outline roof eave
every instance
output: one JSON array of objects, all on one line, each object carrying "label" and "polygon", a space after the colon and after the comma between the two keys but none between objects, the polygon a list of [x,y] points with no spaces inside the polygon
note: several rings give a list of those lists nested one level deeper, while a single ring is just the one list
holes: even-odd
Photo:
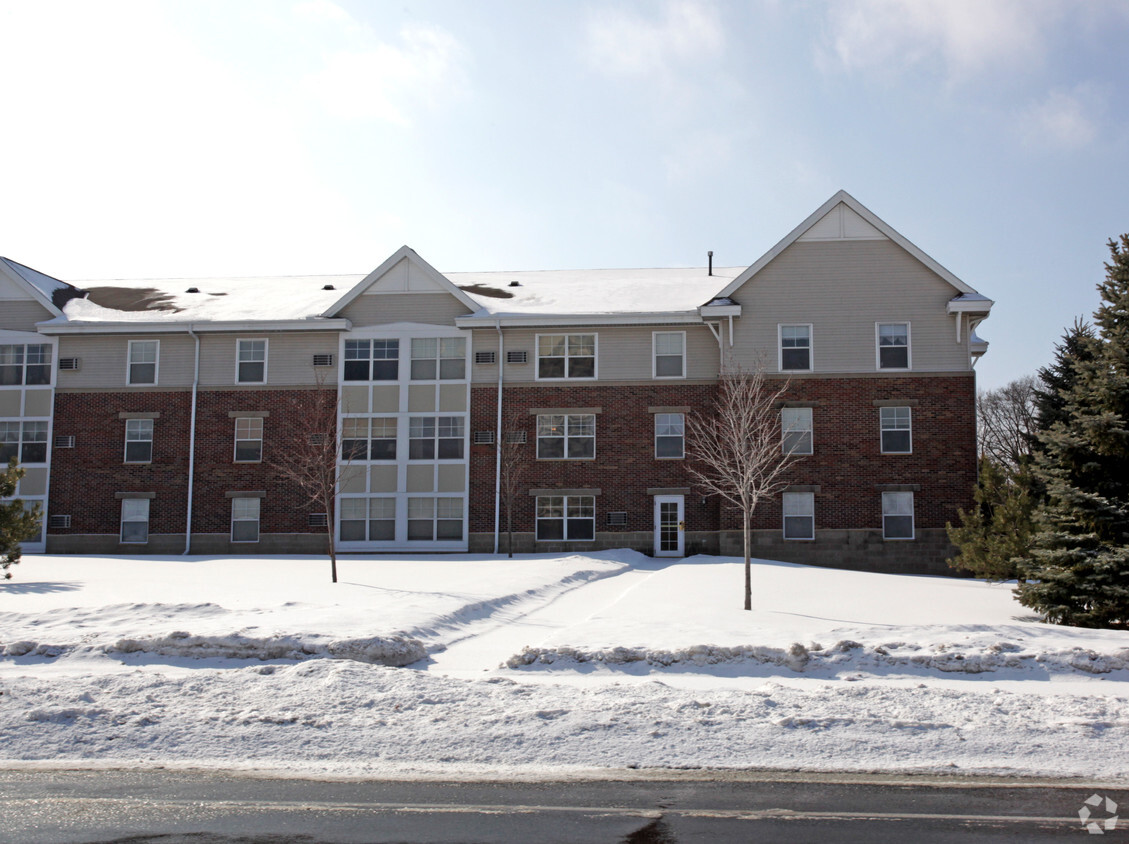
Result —
[{"label": "roof eave", "polygon": [[652,325],[675,324],[701,324],[702,320],[697,311],[687,312],[652,312],[624,314],[490,314],[461,316],[455,319],[456,325],[461,328],[488,328],[499,324],[505,327],[551,327],[597,325]]},{"label": "roof eave", "polygon": [[51,321],[38,323],[36,327],[39,333],[47,335],[78,334],[119,334],[186,333],[190,332],[203,333],[281,331],[349,331],[352,323],[347,319],[328,319],[318,318],[297,320],[183,321],[158,323],[138,321],[108,322],[84,321],[55,322]]}]

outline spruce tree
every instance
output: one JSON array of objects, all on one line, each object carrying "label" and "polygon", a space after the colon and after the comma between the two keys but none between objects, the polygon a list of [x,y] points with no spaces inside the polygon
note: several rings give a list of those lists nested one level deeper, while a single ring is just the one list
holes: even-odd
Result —
[{"label": "spruce tree", "polygon": [[990,580],[1007,580],[1024,576],[1017,562],[1029,555],[1034,526],[1033,521],[1034,502],[1031,493],[1031,475],[1025,463],[1013,470],[986,457],[981,457],[976,491],[974,495],[976,506],[968,511],[959,511],[961,522],[960,526],[946,525],[949,539],[959,550],[958,555],[948,560],[950,566]]},{"label": "spruce tree", "polygon": [[1049,621],[1087,627],[1129,627],[1129,380],[1129,235],[1122,235],[1120,242],[1110,241],[1111,262],[1106,264],[1106,280],[1098,287],[1103,302],[1094,315],[1097,337],[1086,337],[1076,330],[1077,348],[1060,350],[1058,375],[1064,376],[1045,408],[1049,426],[1040,432],[1034,470],[1045,491],[1046,499],[1038,514],[1039,528],[1030,557],[1023,563],[1031,580],[1016,588],[1020,602],[1040,612]]},{"label": "spruce tree", "polygon": [[39,531],[40,519],[38,505],[30,510],[25,509],[22,501],[18,499],[9,500],[15,493],[18,482],[25,472],[18,467],[16,458],[12,458],[8,465],[0,474],[0,570],[2,579],[10,579],[12,575],[8,569],[19,562],[21,554],[20,542],[36,535]]}]

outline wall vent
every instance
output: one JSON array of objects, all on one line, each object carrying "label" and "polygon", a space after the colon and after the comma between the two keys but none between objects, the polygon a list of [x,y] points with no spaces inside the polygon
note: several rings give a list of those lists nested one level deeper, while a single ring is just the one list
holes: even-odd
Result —
[{"label": "wall vent", "polygon": [[627,515],[626,511],[613,511],[607,513],[607,525],[624,526],[627,524]]},{"label": "wall vent", "polygon": [[327,513],[310,513],[308,516],[308,527],[326,527],[328,524]]},{"label": "wall vent", "polygon": [[527,435],[525,431],[510,431],[505,433],[505,439],[507,443],[516,444],[525,444],[527,440]]},{"label": "wall vent", "polygon": [[334,358],[333,354],[313,354],[313,366],[320,367],[333,366]]},{"label": "wall vent", "polygon": [[78,371],[80,368],[80,358],[76,357],[61,357],[58,361],[58,369],[61,370]]},{"label": "wall vent", "polygon": [[506,355],[506,361],[510,364],[525,364],[528,360],[528,352],[524,350],[518,350],[516,351],[508,351]]},{"label": "wall vent", "polygon": [[55,515],[53,514],[48,517],[48,527],[55,529],[69,529],[71,526],[71,515]]},{"label": "wall vent", "polygon": [[54,437],[54,449],[70,449],[75,447],[75,435],[60,435]]},{"label": "wall vent", "polygon": [[486,430],[488,431],[475,431],[473,434],[473,444],[493,444],[495,441],[495,432]]},{"label": "wall vent", "polygon": [[490,365],[496,363],[496,351],[479,351],[475,353],[475,363],[481,365]]},{"label": "wall vent", "polygon": [[308,444],[312,446],[318,446],[326,444],[327,435],[323,433],[313,433],[308,435]]}]

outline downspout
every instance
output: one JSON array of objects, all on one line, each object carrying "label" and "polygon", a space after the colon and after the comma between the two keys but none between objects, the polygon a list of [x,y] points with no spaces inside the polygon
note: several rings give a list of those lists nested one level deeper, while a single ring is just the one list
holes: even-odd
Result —
[{"label": "downspout", "polygon": [[496,442],[495,520],[494,533],[494,555],[499,554],[501,479],[502,450],[504,441],[503,420],[503,394],[504,341],[499,319],[496,319],[496,329],[498,337],[498,364]]},{"label": "downspout", "polygon": [[198,386],[199,382],[200,354],[200,339],[189,323],[188,332],[195,340],[195,350],[194,373],[191,398],[190,429],[187,498],[186,533],[185,547],[183,554],[188,555],[190,550],[193,508],[194,468],[196,425]]}]

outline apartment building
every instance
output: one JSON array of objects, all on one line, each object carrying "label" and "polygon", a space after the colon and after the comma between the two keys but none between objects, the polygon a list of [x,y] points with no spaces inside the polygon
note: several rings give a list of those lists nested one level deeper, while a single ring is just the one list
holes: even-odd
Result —
[{"label": "apartment building", "polygon": [[67,284],[4,258],[0,264],[0,447],[27,467],[18,495],[45,508],[45,533],[25,549],[65,553],[273,553],[321,551],[328,518],[271,467],[280,450],[303,447],[299,435],[312,395],[333,391],[342,473],[332,527],[341,551],[490,551],[506,548],[499,492],[499,443],[515,443],[522,488],[514,506],[515,549],[524,552],[629,547],[657,555],[739,552],[739,514],[695,486],[685,466],[686,417],[710,409],[724,360],[764,370],[786,386],[780,446],[800,454],[783,495],[757,509],[755,533],[759,556],[853,568],[940,572],[950,552],[943,525],[970,503],[976,470],[974,361],[987,350],[974,331],[993,305],[842,191],[749,267],[442,274],[405,246],[366,276],[169,280]]}]

